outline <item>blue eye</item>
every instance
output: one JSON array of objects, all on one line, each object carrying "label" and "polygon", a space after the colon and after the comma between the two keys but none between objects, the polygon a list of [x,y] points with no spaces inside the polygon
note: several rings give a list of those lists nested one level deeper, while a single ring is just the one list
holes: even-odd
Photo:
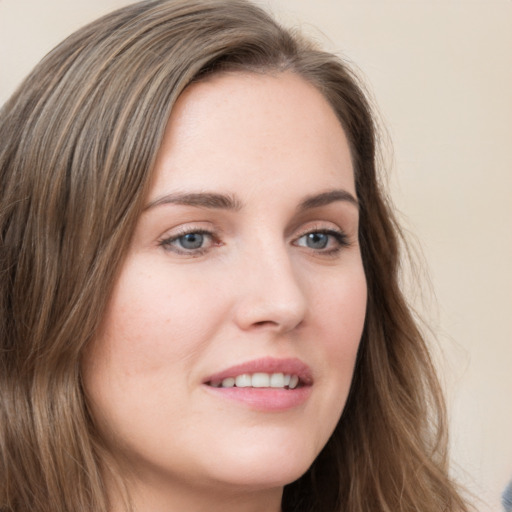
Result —
[{"label": "blue eye", "polygon": [[178,234],[162,240],[159,244],[166,250],[185,255],[199,255],[206,251],[211,247],[213,240],[213,235],[207,231],[198,230],[194,231],[191,231],[187,233]]},{"label": "blue eye", "polygon": [[176,239],[176,240],[183,249],[191,250],[198,249],[202,247],[204,242],[204,234],[200,233],[189,233],[182,236]]},{"label": "blue eye", "polygon": [[305,240],[305,245],[310,248],[315,249],[325,249],[329,242],[329,235],[325,233],[317,232],[313,232],[315,233],[310,233],[304,236]]},{"label": "blue eye", "polygon": [[334,253],[338,252],[341,248],[349,245],[347,237],[343,232],[332,230],[323,230],[321,231],[313,231],[303,235],[297,239],[296,244],[301,247],[305,247],[326,254]]}]

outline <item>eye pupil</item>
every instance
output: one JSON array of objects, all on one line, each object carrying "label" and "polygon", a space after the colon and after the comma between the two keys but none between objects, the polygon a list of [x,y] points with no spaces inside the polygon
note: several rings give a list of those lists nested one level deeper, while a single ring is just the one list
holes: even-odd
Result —
[{"label": "eye pupil", "polygon": [[328,243],[328,235],[321,233],[311,233],[307,235],[307,246],[314,249],[322,249],[326,247]]},{"label": "eye pupil", "polygon": [[179,239],[181,246],[186,249],[196,249],[200,248],[203,244],[204,240],[204,235],[200,233],[190,233],[183,236]]}]

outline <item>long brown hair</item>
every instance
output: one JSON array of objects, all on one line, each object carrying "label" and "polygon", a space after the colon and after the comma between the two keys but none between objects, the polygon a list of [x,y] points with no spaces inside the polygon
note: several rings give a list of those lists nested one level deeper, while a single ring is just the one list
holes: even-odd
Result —
[{"label": "long brown hair", "polygon": [[372,114],[362,89],[346,64],[277,24],[266,12],[243,0],[151,0],[129,5],[77,31],[48,55],[33,71],[0,111],[0,507],[10,512],[108,511],[108,505],[101,465],[107,455],[88,414],[80,379],[81,353],[96,332],[148,189],[157,152],[174,102],[187,85],[215,73],[240,70],[258,73],[293,71],[318,88],[336,112],[350,142],[360,205],[360,242],[368,286],[367,317],[349,399],[334,434],[306,474],[284,489],[283,512],[346,512],[465,511],[465,505],[447,475],[446,428],[442,396],[427,349],[399,287],[399,231],[376,176],[376,137]]}]

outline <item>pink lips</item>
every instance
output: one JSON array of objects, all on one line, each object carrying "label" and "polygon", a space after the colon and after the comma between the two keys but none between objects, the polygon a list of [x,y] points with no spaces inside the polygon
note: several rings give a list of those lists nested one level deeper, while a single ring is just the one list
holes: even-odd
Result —
[{"label": "pink lips", "polygon": [[[260,411],[283,411],[297,406],[305,402],[310,395],[313,382],[311,370],[308,366],[298,359],[294,358],[283,359],[269,358],[263,358],[233,366],[210,376],[203,381],[204,386],[207,391],[221,397],[243,403],[250,408]],[[291,375],[297,375],[300,383],[296,389],[274,388],[231,387],[227,388],[210,386],[210,382],[218,382],[228,378],[244,374],[261,373],[281,373]]]}]

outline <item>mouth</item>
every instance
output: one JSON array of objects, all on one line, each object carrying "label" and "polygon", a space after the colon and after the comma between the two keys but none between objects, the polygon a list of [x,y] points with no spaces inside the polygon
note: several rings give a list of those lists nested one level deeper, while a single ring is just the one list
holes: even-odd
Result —
[{"label": "mouth", "polygon": [[276,389],[293,390],[311,386],[313,382],[311,370],[308,366],[298,359],[294,358],[283,359],[273,358],[269,357],[255,360],[237,365],[209,377],[203,383],[208,386],[215,388],[231,388]]},{"label": "mouth", "polygon": [[258,372],[254,373],[245,373],[220,379],[213,379],[206,382],[206,385],[216,388],[267,388],[292,390],[305,385],[298,375],[294,374],[276,373],[271,373]]},{"label": "mouth", "polygon": [[216,397],[240,404],[252,410],[263,412],[283,412],[294,409],[307,402],[312,392],[313,380],[311,369],[299,359],[293,358],[286,359],[270,358],[262,358],[228,368],[204,380],[203,384],[210,394]]}]

